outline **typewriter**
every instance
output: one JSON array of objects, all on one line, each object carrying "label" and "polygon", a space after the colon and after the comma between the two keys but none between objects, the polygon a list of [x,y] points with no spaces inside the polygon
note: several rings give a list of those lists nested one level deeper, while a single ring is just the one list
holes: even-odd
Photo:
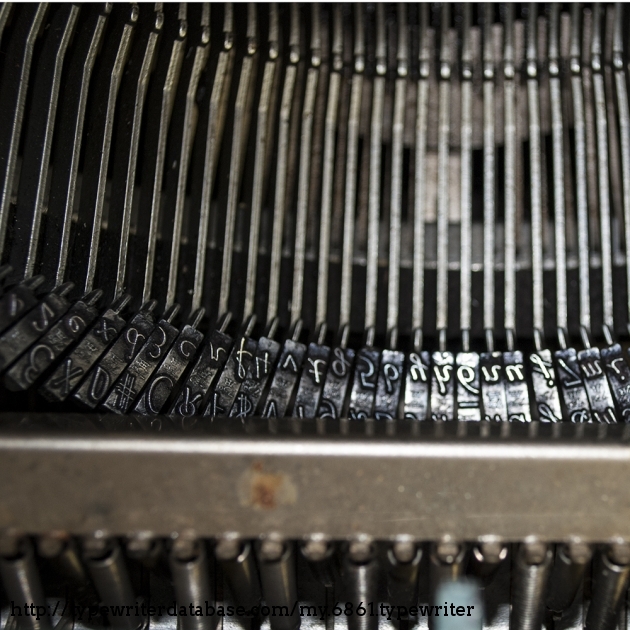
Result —
[{"label": "typewriter", "polygon": [[630,117],[629,105],[630,9],[620,4],[30,4],[0,5],[0,581],[0,622],[5,630],[143,629],[180,630],[391,630],[398,629],[627,630],[630,559]]}]

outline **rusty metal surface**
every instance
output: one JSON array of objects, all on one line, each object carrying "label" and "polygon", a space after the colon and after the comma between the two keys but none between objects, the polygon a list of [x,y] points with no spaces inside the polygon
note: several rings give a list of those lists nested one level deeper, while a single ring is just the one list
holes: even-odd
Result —
[{"label": "rusty metal surface", "polygon": [[270,427],[264,420],[252,420],[244,424],[216,419],[120,418],[105,416],[3,414],[0,436],[0,527],[35,533],[61,529],[77,535],[102,530],[117,536],[145,530],[160,536],[191,529],[199,536],[214,537],[231,531],[250,538],[272,533],[296,539],[321,531],[334,538],[348,538],[362,532],[383,540],[405,534],[422,540],[447,536],[470,541],[494,534],[507,540],[522,540],[529,536],[562,541],[576,536],[594,542],[630,536],[630,490],[625,480],[630,472],[630,432],[626,427],[529,425],[410,423],[348,423],[324,425],[309,421],[280,421]]}]

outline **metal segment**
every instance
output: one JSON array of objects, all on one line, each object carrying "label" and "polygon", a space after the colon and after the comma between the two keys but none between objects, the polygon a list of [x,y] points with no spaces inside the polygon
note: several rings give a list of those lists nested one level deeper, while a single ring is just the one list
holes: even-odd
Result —
[{"label": "metal segment", "polygon": [[[407,53],[406,48],[407,43],[406,36],[407,29],[406,6],[401,3],[398,7],[398,16],[399,32],[405,35],[399,35],[398,48],[398,78],[395,84],[394,109],[392,135],[391,205],[390,210],[388,304],[387,313],[387,330],[390,334],[398,329],[401,246],[401,239],[403,192],[403,158],[406,104],[407,93],[406,64]],[[392,341],[390,345],[394,348],[396,344]]]},{"label": "metal segment", "polygon": [[168,132],[186,47],[185,39],[187,34],[186,5],[180,4],[179,10],[173,34],[169,32],[169,41],[161,43],[166,59],[158,61],[158,65],[148,100],[147,126],[157,131],[153,134],[147,134],[144,147],[144,167],[142,173],[143,181],[147,183],[142,187],[139,204],[138,234],[146,240],[145,258],[138,257],[138,266],[131,266],[129,283],[142,297],[143,303],[150,299],[155,263],[157,241],[158,223],[160,212]]},{"label": "metal segment", "polygon": [[531,630],[542,627],[546,589],[552,562],[552,553],[547,544],[535,540],[531,542],[526,542],[519,545],[514,560],[514,571],[512,597],[509,627],[518,630]]},{"label": "metal segment", "polygon": [[384,14],[384,6],[378,3],[376,19],[376,71],[377,75],[373,80],[373,95],[372,114],[370,130],[370,142],[368,212],[367,258],[366,269],[366,295],[364,324],[366,331],[374,331],[376,326],[378,270],[381,181],[381,173],[383,116],[385,92],[386,50]]},{"label": "metal segment", "polygon": [[449,28],[450,24],[450,7],[447,3],[442,8],[442,16],[440,62],[438,143],[437,222],[437,285],[436,294],[437,304],[436,327],[442,338],[441,344],[443,347],[448,321],[448,250],[449,206],[450,202],[449,185],[449,146],[450,124],[450,87],[451,69]]},{"label": "metal segment", "polygon": [[[333,184],[335,168],[335,146],[341,84],[341,74],[336,70],[330,74],[326,112],[321,204],[317,295],[316,324],[326,323],[327,313],[330,258],[331,228],[333,189]],[[337,5],[333,12],[333,28],[335,36],[339,40],[342,26],[341,8]],[[335,55],[343,55],[342,41],[336,43]]]},{"label": "metal segment", "polygon": [[495,119],[494,102],[494,67],[491,17],[494,9],[493,5],[486,3],[484,19],[483,70],[484,74],[483,93],[483,161],[484,185],[484,326],[489,344],[488,350],[492,352],[495,308],[495,250],[495,224],[496,218],[495,203],[495,136],[494,123]]},{"label": "metal segment", "polygon": [[0,261],[5,258],[5,241],[9,216],[12,190],[16,168],[25,107],[34,48],[37,37],[48,10],[47,2],[24,7],[18,18],[7,51],[0,93],[0,117],[4,122],[0,137]]},{"label": "metal segment", "polygon": [[466,353],[469,349],[469,333],[471,326],[471,283],[472,225],[472,83],[472,61],[470,35],[472,6],[466,3],[463,8],[462,39],[462,64],[461,103],[461,159],[460,232],[461,249],[460,264],[460,328],[462,332],[463,349]]},{"label": "metal segment", "polygon": [[8,20],[13,8],[14,3],[10,2],[4,2],[0,8],[0,40],[2,36]]},{"label": "metal segment", "polygon": [[77,91],[65,92],[60,103],[57,137],[57,147],[52,155],[55,167],[52,171],[48,204],[47,219],[43,236],[43,251],[40,270],[56,284],[61,284],[66,277],[72,218],[77,188],[77,181],[89,90],[98,49],[105,33],[111,5],[100,4],[93,7],[89,17],[77,34],[75,44],[68,60],[67,83],[78,87]]},{"label": "metal segment", "polygon": [[343,241],[341,272],[340,326],[345,326],[350,324],[354,247],[355,214],[356,208],[357,194],[360,113],[362,104],[364,58],[364,11],[362,5],[358,4],[354,8],[355,19],[354,72],[352,80],[349,114],[345,182]]},{"label": "metal segment", "polygon": [[19,184],[13,240],[10,257],[10,262],[14,269],[24,270],[23,278],[31,278],[35,271],[36,259],[40,242],[40,230],[44,208],[50,164],[50,160],[59,96],[66,53],[76,25],[80,10],[77,5],[68,5],[58,10],[53,17],[42,51],[42,61],[38,64],[33,87],[33,106],[26,131],[25,144]]},{"label": "metal segment", "polygon": [[[285,74],[280,111],[275,190],[270,269],[269,275],[270,279],[267,313],[267,321],[271,322],[276,316],[278,311],[283,231],[286,203],[289,139],[292,105],[297,76],[297,68],[293,63],[287,67]],[[294,9],[294,4],[291,8],[293,17]]]},{"label": "metal segment", "polygon": [[[208,245],[207,240],[210,221],[210,213],[211,199],[217,171],[219,152],[223,136],[225,119],[232,75],[233,53],[223,50],[219,54],[210,100],[208,119],[208,129],[206,137],[202,191],[200,203],[200,213],[193,289],[191,311],[195,311],[201,307],[202,302]],[[245,313],[250,312],[245,307]]]},{"label": "metal segment", "polygon": [[186,92],[181,147],[178,163],[178,172],[175,205],[173,219],[171,247],[165,308],[170,308],[175,302],[178,274],[178,266],[181,243],[183,216],[186,193],[186,185],[197,121],[196,104],[197,89],[201,75],[206,66],[209,50],[209,19],[204,14],[209,12],[209,4],[205,2],[202,6],[202,15],[200,40],[194,51],[194,60]]},{"label": "metal segment", "polygon": [[[125,285],[131,218],[139,152],[141,128],[150,77],[155,64],[164,19],[164,15],[161,10],[151,11],[149,7],[145,7],[146,21],[152,23],[151,31],[140,36],[134,44],[139,48],[137,59],[132,59],[135,63],[127,72],[122,90],[129,90],[128,98],[119,105],[120,129],[117,140],[108,226],[108,235],[113,236],[119,243],[115,277],[110,269],[103,269],[101,273],[103,279],[107,278],[107,287],[114,283],[113,299],[119,298],[123,293]],[[126,108],[132,106],[131,112]]]},{"label": "metal segment", "polygon": [[131,49],[132,37],[139,10],[137,5],[133,5],[127,21],[116,39],[117,45],[111,49],[114,54],[103,69],[106,73],[96,95],[96,114],[86,147],[86,154],[92,158],[85,168],[80,201],[78,226],[86,226],[78,236],[72,263],[79,266],[85,292],[91,291],[94,284],[98,257],[110,154],[111,149],[117,98],[127,60]]},{"label": "metal segment", "polygon": [[532,265],[533,287],[533,326],[536,335],[544,336],[544,325],[543,264],[542,215],[542,175],[541,152],[541,130],[540,123],[536,27],[537,17],[537,6],[530,2],[529,9],[527,43],[527,90],[529,121],[529,150],[530,172]]},{"label": "metal segment", "polygon": [[[243,60],[235,106],[232,146],[230,161],[230,171],[228,187],[227,207],[223,248],[223,255],[219,304],[218,312],[221,316],[228,311],[234,246],[234,234],[244,158],[244,151],[249,133],[250,114],[253,84],[255,78],[256,60],[255,54],[257,49],[250,36],[247,55]],[[251,3],[248,6],[248,32],[255,28],[257,7]]]},{"label": "metal segment", "polygon": [[628,94],[623,56],[623,3],[615,3],[615,25],[613,49],[613,64],[615,72],[615,84],[617,96],[617,104],[619,119],[619,127],[621,154],[623,211],[627,289],[628,295],[628,317],[627,326],[630,327],[630,201],[630,110],[628,100]]},{"label": "metal segment", "polygon": [[303,298],[306,236],[306,225],[310,186],[311,150],[314,113],[319,75],[319,69],[311,67],[308,71],[302,115],[297,206],[296,213],[293,279],[291,305],[291,322],[294,323],[301,319]]},{"label": "metal segment", "polygon": [[420,35],[421,39],[420,54],[420,75],[417,87],[417,100],[415,148],[414,205],[414,231],[412,297],[412,327],[415,335],[414,346],[415,351],[420,350],[424,311],[424,268],[425,246],[425,212],[427,179],[426,172],[427,135],[428,117],[430,58],[431,53],[428,24],[428,4],[422,4],[420,8]]},{"label": "metal segment", "polygon": [[595,106],[597,153],[597,161],[601,250],[602,278],[603,325],[610,330],[614,329],[613,310],[612,242],[608,147],[608,131],[604,81],[602,64],[601,35],[601,7],[598,3],[593,8],[593,30],[591,50],[591,67],[593,74],[593,85]]},{"label": "metal segment", "polygon": [[[274,113],[270,111],[274,79],[277,69],[277,61],[268,61],[265,65],[260,99],[258,107],[258,116],[256,138],[256,148],[252,200],[252,207],[250,221],[250,228],[244,309],[244,318],[248,318],[254,311],[254,307],[259,249],[260,226],[264,191],[266,190],[265,175],[267,168],[266,161],[269,139],[270,116]],[[278,11],[273,6],[270,11]]]},{"label": "metal segment", "polygon": [[504,291],[505,295],[504,314],[504,326],[508,340],[508,349],[513,350],[516,322],[516,152],[517,148],[516,127],[516,108],[515,95],[516,91],[514,57],[514,4],[506,4],[506,10],[504,31],[505,35],[504,52],[504,81],[503,85],[504,97],[504,237],[505,244],[504,261]]},{"label": "metal segment", "polygon": [[0,559],[0,576],[8,597],[13,598],[13,601],[25,601],[34,606],[34,610],[42,610],[43,614],[32,615],[22,627],[29,630],[52,630],[52,624],[47,609],[45,596],[36,562],[36,558],[32,543],[27,539],[22,539],[17,544],[17,551],[9,556],[4,554]]},{"label": "metal segment", "polygon": [[549,26],[549,46],[548,55],[550,83],[553,176],[554,204],[555,245],[556,289],[556,323],[558,331],[566,331],[568,326],[567,303],[566,254],[564,172],[564,137],[561,96],[561,89],[559,61],[559,8],[558,3],[552,4]]},{"label": "metal segment", "polygon": [[578,237],[579,298],[580,305],[579,319],[581,328],[589,332],[591,328],[590,303],[590,269],[589,242],[587,180],[586,155],[586,133],[584,103],[584,98],[582,89],[580,31],[580,4],[573,3],[571,13],[571,36],[570,57],[575,147],[576,191],[576,198]]}]

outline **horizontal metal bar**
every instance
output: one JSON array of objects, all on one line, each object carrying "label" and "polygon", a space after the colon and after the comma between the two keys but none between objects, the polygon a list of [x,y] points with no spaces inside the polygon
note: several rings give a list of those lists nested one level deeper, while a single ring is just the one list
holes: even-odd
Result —
[{"label": "horizontal metal bar", "polygon": [[447,535],[468,541],[496,535],[506,540],[522,540],[531,535],[554,541],[578,537],[591,542],[630,537],[630,426],[463,423],[319,423],[315,421],[281,420],[272,425],[261,419],[243,423],[224,420],[121,417],[68,414],[0,414],[0,527],[35,534],[58,530],[80,535],[100,530],[116,536],[146,531],[163,537],[190,529],[200,536],[215,537],[232,531],[250,539],[272,533],[298,539],[318,532],[339,540],[363,533],[383,540],[406,534],[418,539],[436,539]]}]

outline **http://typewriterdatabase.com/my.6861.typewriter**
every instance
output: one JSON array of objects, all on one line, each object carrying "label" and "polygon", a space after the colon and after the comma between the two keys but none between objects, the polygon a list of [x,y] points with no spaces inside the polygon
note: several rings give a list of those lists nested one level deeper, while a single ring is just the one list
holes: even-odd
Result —
[{"label": "http://typewriterdatabase.com/my.6861.typewriter", "polygon": [[630,8],[621,4],[135,4],[4,4],[0,5],[0,619],[1,630],[375,630],[623,630],[630,628],[630,145]]}]

